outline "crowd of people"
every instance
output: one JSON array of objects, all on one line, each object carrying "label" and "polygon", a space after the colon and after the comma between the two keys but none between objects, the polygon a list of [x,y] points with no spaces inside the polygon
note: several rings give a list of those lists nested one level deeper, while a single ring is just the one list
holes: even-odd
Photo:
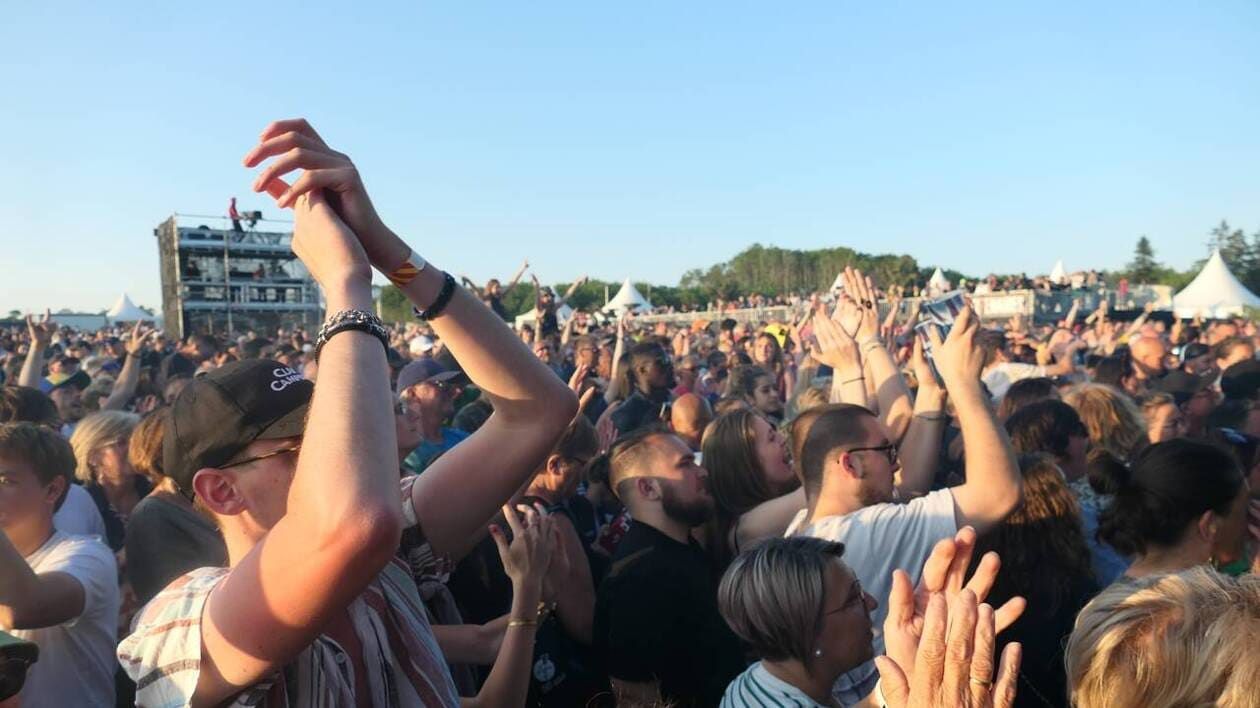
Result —
[{"label": "crowd of people", "polygon": [[[318,333],[292,328],[227,337],[194,332],[177,341],[144,326],[78,333],[43,317],[0,333],[4,384],[0,392],[0,670],[1,706],[687,706],[1098,707],[1260,706],[1260,428],[1260,330],[1246,319],[1113,322],[1105,306],[1087,316],[1076,306],[1058,323],[983,322],[961,298],[951,326],[919,326],[928,313],[879,306],[886,290],[851,268],[836,291],[800,297],[792,321],[642,323],[632,315],[560,314],[565,298],[539,286],[532,325],[513,330],[501,299],[523,277],[464,287],[384,225],[351,162],[300,119],[270,124],[244,162],[261,170],[254,186],[295,212],[293,251],[322,287],[328,316]],[[372,314],[372,270],[387,276],[415,307],[416,321],[388,325]]]}]

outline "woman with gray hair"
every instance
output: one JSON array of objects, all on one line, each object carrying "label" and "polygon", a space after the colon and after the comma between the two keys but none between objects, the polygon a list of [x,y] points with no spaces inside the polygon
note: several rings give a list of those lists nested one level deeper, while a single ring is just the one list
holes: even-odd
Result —
[{"label": "woman with gray hair", "polygon": [[840,559],[844,550],[843,544],[810,537],[773,538],[734,559],[724,576],[717,591],[720,611],[732,629],[762,659],[731,682],[721,704],[723,708],[770,705],[834,706],[831,689],[838,676],[872,658],[872,629],[870,615],[877,601],[864,591],[851,570]]},{"label": "woman with gray hair", "polygon": [[[773,538],[738,556],[727,569],[718,589],[719,610],[734,632],[762,658],[728,684],[721,708],[788,706],[795,708],[833,708],[844,704],[832,691],[839,675],[873,658],[871,613],[877,602],[861,588],[851,569],[842,560],[844,545],[812,537]],[[1012,708],[1022,648],[1013,642],[995,659],[995,634],[1021,614],[1023,602],[1013,600],[996,609],[983,601],[996,580],[1001,559],[987,552],[969,579],[964,578],[976,543],[975,531],[967,526],[953,538],[938,542],[924,566],[919,587],[912,590],[907,572],[896,570],[884,629],[888,654],[875,659],[882,677],[878,700],[889,708]]]}]

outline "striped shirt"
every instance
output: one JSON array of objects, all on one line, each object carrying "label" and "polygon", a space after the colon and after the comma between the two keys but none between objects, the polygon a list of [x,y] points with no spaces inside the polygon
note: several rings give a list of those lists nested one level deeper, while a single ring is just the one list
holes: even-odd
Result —
[{"label": "striped shirt", "polygon": [[[320,635],[290,663],[266,679],[244,690],[229,704],[233,707],[289,708],[293,707],[332,708],[355,705],[358,692],[366,692],[373,708],[434,707],[458,706],[459,701],[448,669],[435,640],[414,581],[405,562],[396,557],[347,609],[362,648],[362,658],[369,686],[355,687],[353,661],[330,636]],[[194,693],[200,672],[202,612],[211,590],[229,574],[228,568],[199,568],[176,579],[147,604],[133,622],[132,633],[118,645],[118,659],[137,687],[137,705],[153,708],[186,706]],[[416,521],[409,493],[403,493],[404,517],[412,525]]]},{"label": "striped shirt", "polygon": [[819,704],[802,691],[774,676],[766,670],[761,662],[756,662],[735,679],[728,685],[719,708],[760,708],[764,707],[803,708],[830,708],[823,704]]}]

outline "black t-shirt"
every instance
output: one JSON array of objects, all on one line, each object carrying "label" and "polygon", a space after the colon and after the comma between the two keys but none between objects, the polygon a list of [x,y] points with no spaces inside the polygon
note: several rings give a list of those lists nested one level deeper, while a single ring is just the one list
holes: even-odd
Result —
[{"label": "black t-shirt", "polygon": [[506,322],[511,322],[512,319],[502,302],[501,297],[491,296],[487,296],[486,301],[491,310]]},{"label": "black t-shirt", "polygon": [[625,399],[610,416],[619,436],[628,434],[640,428],[659,421],[661,417],[663,401],[656,401],[646,396],[641,392],[636,390]]},{"label": "black t-shirt", "polygon": [[718,612],[716,584],[710,573],[708,557],[694,540],[683,545],[643,522],[633,522],[613,558],[612,568],[597,592],[593,636],[596,653],[603,659],[610,677],[639,684],[659,681],[663,700],[682,706],[717,706],[729,682],[747,667],[738,640]]}]

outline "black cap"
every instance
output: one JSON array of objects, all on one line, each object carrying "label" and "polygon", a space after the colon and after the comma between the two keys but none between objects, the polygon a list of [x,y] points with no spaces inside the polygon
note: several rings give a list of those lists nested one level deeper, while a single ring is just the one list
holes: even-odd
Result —
[{"label": "black cap", "polygon": [[185,494],[191,496],[193,477],[199,469],[224,465],[255,440],[293,437],[303,434],[306,415],[314,384],[303,378],[299,372],[276,361],[261,359],[252,359],[231,363],[194,379],[180,393],[173,403],[163,446],[164,471]]},{"label": "black cap", "polygon": [[1154,381],[1151,386],[1152,390],[1171,394],[1179,407],[1190,400],[1196,394],[1211,385],[1211,379],[1207,377],[1200,377],[1178,370],[1173,370],[1168,372],[1162,377]]},{"label": "black cap", "polygon": [[1254,400],[1260,390],[1260,361],[1249,359],[1234,364],[1225,369],[1222,375],[1220,384],[1222,392],[1227,399],[1238,400]]}]

